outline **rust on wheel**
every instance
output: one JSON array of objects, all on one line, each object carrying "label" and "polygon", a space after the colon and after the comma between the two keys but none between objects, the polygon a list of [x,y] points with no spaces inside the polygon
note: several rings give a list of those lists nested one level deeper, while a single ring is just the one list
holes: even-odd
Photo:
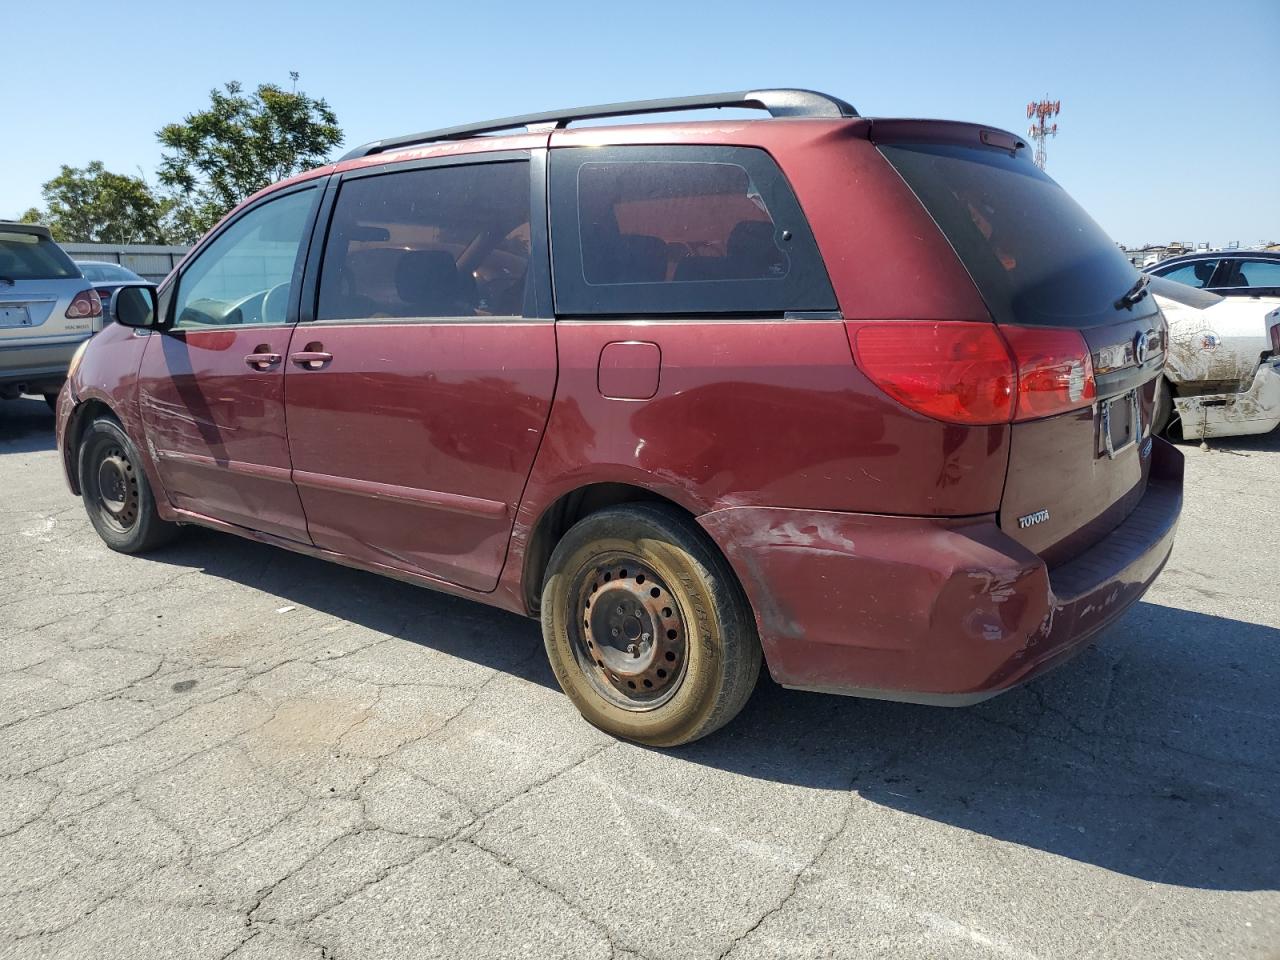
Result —
[{"label": "rust on wheel", "polygon": [[653,568],[633,556],[614,555],[597,562],[579,575],[576,594],[575,654],[591,682],[605,697],[625,709],[640,710],[657,708],[674,695],[684,675],[687,649],[686,625],[682,606]]},{"label": "rust on wheel", "polygon": [[122,531],[129,531],[138,520],[139,500],[138,481],[134,466],[122,448],[113,444],[104,450],[96,470],[97,501],[101,512],[111,525]]}]

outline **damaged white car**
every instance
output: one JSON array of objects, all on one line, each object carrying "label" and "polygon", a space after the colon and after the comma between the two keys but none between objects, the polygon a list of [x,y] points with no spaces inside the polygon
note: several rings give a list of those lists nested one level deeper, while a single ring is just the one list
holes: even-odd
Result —
[{"label": "damaged white car", "polygon": [[1164,278],[1152,278],[1149,287],[1167,319],[1169,332],[1166,372],[1157,401],[1153,425],[1155,432],[1180,431],[1185,440],[1267,433],[1280,424],[1280,297],[1225,297]]}]

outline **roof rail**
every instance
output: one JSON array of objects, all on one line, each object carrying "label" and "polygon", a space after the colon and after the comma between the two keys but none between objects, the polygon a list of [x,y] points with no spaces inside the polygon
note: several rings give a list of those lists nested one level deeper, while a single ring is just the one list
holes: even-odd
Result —
[{"label": "roof rail", "polygon": [[860,116],[852,105],[836,97],[814,91],[782,88],[709,94],[683,97],[614,103],[518,116],[461,125],[394,138],[374,141],[355,148],[341,157],[339,162],[424,143],[465,138],[481,134],[537,125],[553,125],[561,129],[571,122],[580,120],[729,107],[766,110],[772,117],[828,118],[850,118]]}]

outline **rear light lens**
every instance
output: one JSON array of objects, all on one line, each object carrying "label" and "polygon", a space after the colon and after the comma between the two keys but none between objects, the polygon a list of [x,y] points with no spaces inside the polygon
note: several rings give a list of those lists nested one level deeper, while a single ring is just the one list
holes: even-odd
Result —
[{"label": "rear light lens", "polygon": [[1275,356],[1280,357],[1280,311],[1274,311],[1268,315],[1268,322],[1272,324],[1269,331],[1272,351]]},{"label": "rear light lens", "polygon": [[1018,369],[1017,399],[1014,419],[1019,421],[1047,417],[1091,405],[1096,397],[1096,383],[1089,349],[1083,335],[1074,330],[1009,326],[1000,328],[1012,350]]},{"label": "rear light lens", "polygon": [[102,302],[96,290],[91,289],[78,293],[68,307],[65,313],[67,319],[80,319],[100,317],[102,313]]},{"label": "rear light lens", "polygon": [[905,321],[850,326],[857,365],[879,388],[913,410],[941,421],[971,425],[995,424],[1046,417],[1091,405],[1096,397],[1096,384],[1087,342],[1078,331],[1047,328],[997,326],[993,323],[950,321],[945,322]]},{"label": "rear light lens", "polygon": [[858,327],[853,339],[856,364],[879,388],[913,410],[939,420],[973,425],[1009,422],[1013,411],[1016,376],[1010,352],[993,323],[904,321]]}]

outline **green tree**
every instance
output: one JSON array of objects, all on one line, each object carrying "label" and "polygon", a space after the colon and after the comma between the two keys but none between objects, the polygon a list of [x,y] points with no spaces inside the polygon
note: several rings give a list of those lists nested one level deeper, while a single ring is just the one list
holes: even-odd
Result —
[{"label": "green tree", "polygon": [[171,226],[178,240],[194,242],[240,201],[269,184],[325,162],[330,150],[342,143],[343,134],[327,101],[269,84],[259,85],[254,93],[246,93],[237,81],[210,92],[210,106],[160,130],[157,135],[165,151],[158,173],[159,181],[171,190],[175,204]]},{"label": "green tree", "polygon": [[31,208],[22,215],[23,222],[43,222],[48,224],[55,239],[62,242],[167,243],[164,221],[171,204],[155,196],[144,178],[108,172],[101,161],[94,161],[81,169],[62,164],[59,174],[41,186],[46,209]]}]

